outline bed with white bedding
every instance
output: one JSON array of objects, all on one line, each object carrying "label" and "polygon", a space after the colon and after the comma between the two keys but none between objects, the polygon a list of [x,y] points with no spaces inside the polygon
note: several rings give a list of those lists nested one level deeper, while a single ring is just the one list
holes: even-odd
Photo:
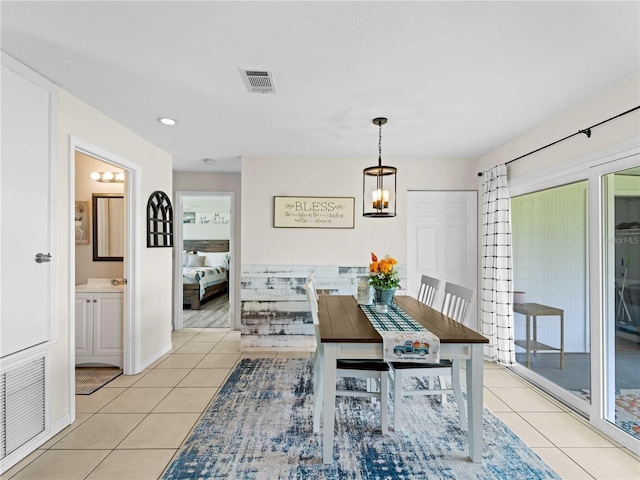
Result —
[{"label": "bed with white bedding", "polygon": [[194,310],[199,310],[202,302],[219,293],[228,291],[228,273],[230,259],[228,249],[228,240],[217,240],[193,241],[185,240],[183,244],[183,304]]}]

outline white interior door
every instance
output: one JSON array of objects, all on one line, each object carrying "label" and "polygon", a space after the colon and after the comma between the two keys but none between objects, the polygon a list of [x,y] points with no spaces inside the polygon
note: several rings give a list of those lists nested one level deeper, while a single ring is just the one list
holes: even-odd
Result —
[{"label": "white interior door", "polygon": [[[5,356],[49,340],[50,334],[50,283],[52,268],[46,255],[52,252],[50,230],[52,217],[50,180],[51,176],[50,110],[52,104],[51,91],[6,65],[3,56],[2,75],[1,160],[1,238],[0,238],[2,266],[1,275],[1,353]],[[36,262],[36,254],[41,254],[41,262]]]},{"label": "white interior door", "polygon": [[[407,256],[408,294],[416,297],[422,275],[427,275],[441,280],[441,284],[435,304],[438,309],[442,306],[445,281],[454,283],[477,290],[477,191],[409,191],[407,196],[408,200],[407,239]],[[469,323],[472,328],[477,328],[477,299],[472,306]]]}]

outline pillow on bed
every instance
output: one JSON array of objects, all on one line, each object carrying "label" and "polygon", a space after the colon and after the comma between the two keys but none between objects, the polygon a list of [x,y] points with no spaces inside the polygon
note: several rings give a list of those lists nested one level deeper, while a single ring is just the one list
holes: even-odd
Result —
[{"label": "pillow on bed", "polygon": [[188,265],[189,259],[189,255],[185,250],[182,255],[182,266],[185,267]]},{"label": "pillow on bed", "polygon": [[189,254],[188,257],[188,262],[186,266],[189,267],[201,267],[205,266],[205,257],[197,255],[198,254]]},{"label": "pillow on bed", "polygon": [[197,254],[201,256],[205,257],[205,266],[215,267],[220,266],[224,267],[227,271],[229,268],[229,252],[204,252],[198,251]]}]

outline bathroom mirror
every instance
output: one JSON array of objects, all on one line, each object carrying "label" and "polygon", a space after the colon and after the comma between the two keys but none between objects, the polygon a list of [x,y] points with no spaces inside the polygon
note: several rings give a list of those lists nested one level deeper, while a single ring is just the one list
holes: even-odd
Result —
[{"label": "bathroom mirror", "polygon": [[93,232],[93,261],[123,261],[124,248],[125,242],[125,234],[124,230],[125,224],[125,206],[123,194],[93,193],[92,198]]}]

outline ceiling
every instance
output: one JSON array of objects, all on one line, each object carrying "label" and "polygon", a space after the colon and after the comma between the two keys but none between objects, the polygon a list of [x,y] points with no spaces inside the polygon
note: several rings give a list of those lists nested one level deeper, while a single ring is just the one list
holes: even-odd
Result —
[{"label": "ceiling", "polygon": [[[635,1],[448,2],[343,2],[147,1],[137,2],[93,1],[1,1],[1,48],[87,103],[171,154],[175,171],[240,171],[241,156],[285,157],[370,157],[375,164],[378,152],[378,127],[372,124],[373,117],[386,116],[390,120],[382,129],[383,158],[405,156],[474,158],[488,152],[622,80],[640,72],[640,3]],[[272,68],[278,94],[248,94],[238,68]],[[172,117],[179,123],[171,128],[156,122],[159,117]],[[216,160],[212,167],[203,163],[205,157]]]}]

